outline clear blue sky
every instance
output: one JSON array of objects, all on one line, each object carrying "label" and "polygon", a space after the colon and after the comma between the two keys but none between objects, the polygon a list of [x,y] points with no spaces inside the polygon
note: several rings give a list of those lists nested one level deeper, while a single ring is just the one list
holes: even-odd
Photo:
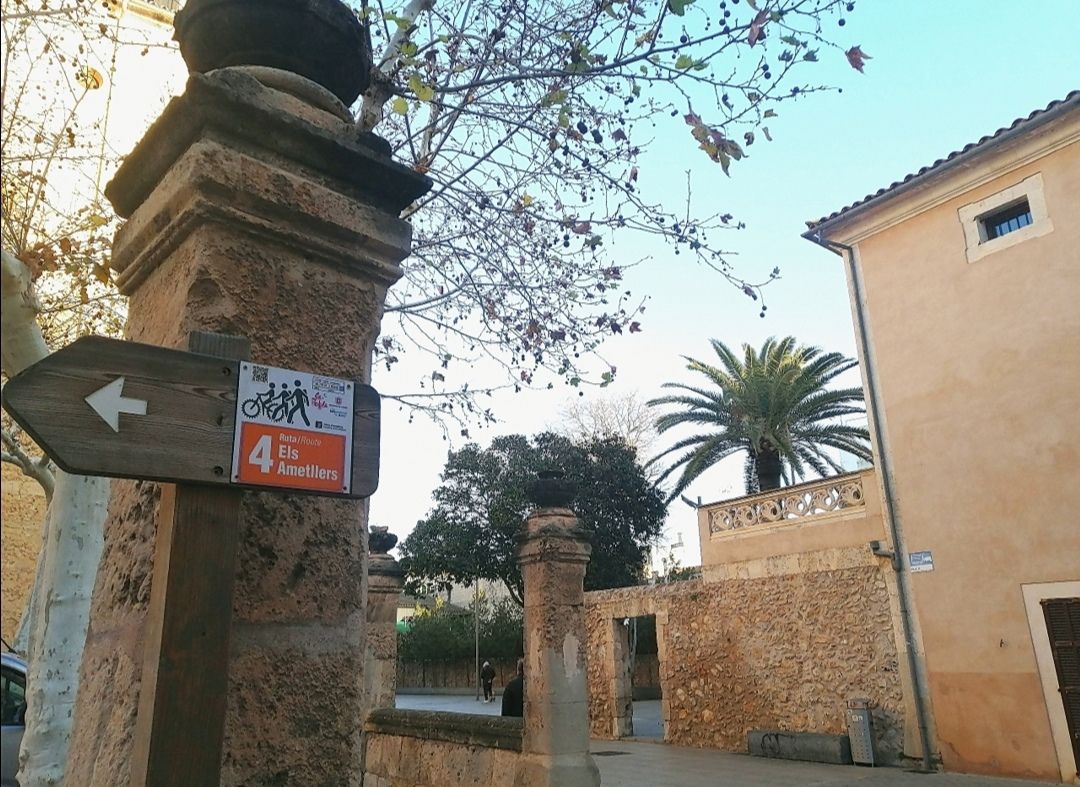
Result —
[{"label": "clear blue sky", "polygon": [[[691,171],[698,212],[731,211],[749,227],[727,236],[725,246],[737,252],[736,264],[752,278],[763,278],[777,265],[783,277],[768,288],[768,317],[760,320],[757,307],[716,275],[662,246],[644,247],[626,238],[622,242],[635,258],[647,247],[653,257],[627,277],[631,289],[652,295],[640,334],[612,338],[603,352],[619,369],[617,388],[638,390],[645,399],[655,396],[664,381],[689,381],[681,355],[709,358],[711,336],[732,344],[759,343],[769,335],[795,335],[800,341],[855,355],[855,347],[845,281],[838,258],[800,238],[806,221],[834,211],[1061,97],[1080,85],[1080,0],[858,0],[837,40],[847,45],[859,44],[871,56],[864,75],[851,70],[841,52],[825,53],[813,80],[843,89],[788,104],[770,126],[774,142],[757,141],[749,158],[733,167],[730,179],[693,148],[679,119],[671,119],[672,142],[641,166],[642,187],[655,195],[683,199],[686,169]],[[371,503],[371,520],[404,537],[426,512],[448,448],[438,428],[419,420],[411,424],[392,408],[384,413],[381,484]],[[502,396],[493,402],[501,424],[473,435],[483,444],[498,433],[531,433],[553,423],[568,390],[559,385],[555,391]],[[688,492],[708,502],[741,493],[741,462],[735,461],[703,476]],[[671,539],[681,534],[687,545],[682,562],[697,563],[696,522],[692,510],[676,502],[667,519]]]}]

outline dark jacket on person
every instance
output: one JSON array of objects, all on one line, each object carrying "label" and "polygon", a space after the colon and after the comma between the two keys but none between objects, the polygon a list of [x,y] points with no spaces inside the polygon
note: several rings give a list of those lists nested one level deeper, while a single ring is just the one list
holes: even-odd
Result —
[{"label": "dark jacket on person", "polygon": [[523,676],[518,675],[508,682],[503,690],[501,715],[511,717],[523,717]]},{"label": "dark jacket on person", "polygon": [[480,674],[481,679],[486,683],[490,683],[493,682],[496,676],[496,672],[494,668],[490,663],[486,663],[482,668]]}]

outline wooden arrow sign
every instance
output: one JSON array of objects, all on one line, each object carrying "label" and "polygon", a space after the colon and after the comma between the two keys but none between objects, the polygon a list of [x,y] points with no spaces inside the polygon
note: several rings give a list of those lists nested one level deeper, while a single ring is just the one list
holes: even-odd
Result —
[{"label": "wooden arrow sign", "polygon": [[[314,405],[304,386],[293,385],[287,400],[276,390],[255,416],[243,438],[253,445],[242,445],[237,430],[237,393],[242,370],[240,362],[160,347],[97,337],[84,337],[26,369],[3,386],[3,407],[63,470],[78,474],[178,482],[273,487],[355,498],[370,496],[377,486],[379,447],[379,396],[370,386],[336,380],[349,389],[346,402],[338,391],[336,413],[348,412],[350,425],[344,437],[315,430],[324,425],[315,406],[325,406],[323,391],[315,391]],[[297,379],[323,381],[327,389],[336,379],[274,369]],[[322,467],[329,445],[339,466]],[[258,372],[269,368],[245,362],[242,367],[250,382],[252,366]],[[252,472],[241,472],[240,462],[260,462]],[[242,422],[251,410],[241,408],[239,417]]]}]

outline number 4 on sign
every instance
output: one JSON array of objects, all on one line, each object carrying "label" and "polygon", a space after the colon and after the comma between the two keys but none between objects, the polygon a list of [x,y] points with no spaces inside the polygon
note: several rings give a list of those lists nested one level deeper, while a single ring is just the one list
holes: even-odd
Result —
[{"label": "number 4 on sign", "polygon": [[262,473],[269,474],[274,462],[273,455],[273,445],[271,435],[263,435],[258,440],[249,454],[248,459],[249,463],[260,467]]}]

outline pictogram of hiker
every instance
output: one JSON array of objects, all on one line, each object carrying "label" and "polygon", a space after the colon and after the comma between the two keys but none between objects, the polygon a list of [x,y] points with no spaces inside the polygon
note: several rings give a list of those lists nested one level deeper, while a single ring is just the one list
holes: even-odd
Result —
[{"label": "pictogram of hiker", "polygon": [[306,426],[310,426],[310,422],[306,413],[306,405],[310,403],[309,397],[306,392],[301,386],[300,380],[295,380],[294,385],[295,387],[291,395],[292,405],[287,417],[288,423],[293,423],[293,417],[298,411]]},{"label": "pictogram of hiker", "polygon": [[292,392],[288,390],[288,384],[283,382],[280,393],[277,396],[277,402],[273,407],[270,417],[275,422],[282,420],[285,417],[292,400]]}]

